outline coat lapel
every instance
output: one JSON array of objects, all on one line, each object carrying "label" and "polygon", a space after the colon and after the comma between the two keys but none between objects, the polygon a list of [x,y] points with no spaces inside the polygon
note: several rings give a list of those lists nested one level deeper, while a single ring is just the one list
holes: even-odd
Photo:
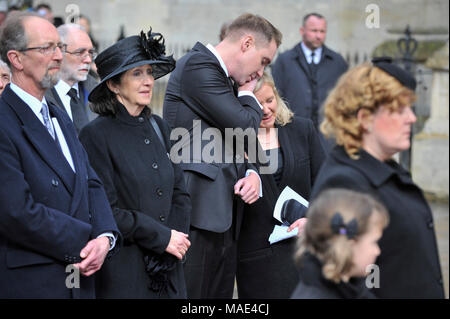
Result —
[{"label": "coat lapel", "polygon": [[47,164],[59,177],[69,191],[72,193],[74,184],[74,174],[70,166],[55,141],[48,132],[44,125],[40,121],[29,107],[8,87],[3,93],[3,97],[8,104],[17,115],[22,124],[22,128],[25,136],[33,146],[39,155]]},{"label": "coat lapel", "polygon": [[297,53],[297,57],[296,57],[299,64],[303,71],[307,76],[310,81],[312,79],[312,75],[311,70],[308,64],[305,56],[300,44],[298,44],[296,52]]},{"label": "coat lapel", "polygon": [[[71,154],[76,173],[74,174],[73,191],[73,200],[71,206],[70,213],[73,214],[77,209],[82,196],[83,186],[87,180],[87,176],[86,167],[82,163],[82,158],[83,154],[80,153],[80,148],[76,147],[76,143],[80,143],[79,142],[76,137],[75,129],[74,127],[70,128],[69,125],[73,127],[73,123],[68,120],[66,121],[59,116],[58,115],[55,109],[58,107],[50,103],[49,104],[50,113],[57,118],[59,124]],[[68,165],[67,160],[64,158],[65,163]],[[82,179],[86,176],[86,180]],[[73,172],[71,168],[69,169]]]},{"label": "coat lapel", "polygon": [[66,112],[65,108],[55,88],[54,87],[50,89],[49,89],[46,94],[46,99],[48,103],[52,103],[59,107],[59,108],[65,112]]},{"label": "coat lapel", "polygon": [[288,131],[286,128],[282,128],[277,125],[278,131],[278,137],[280,145],[281,150],[283,153],[283,161],[284,161],[282,177],[280,183],[280,189],[282,190],[287,186],[289,178],[296,173],[290,170],[293,168],[295,163],[294,154],[292,150],[297,146],[295,145],[291,145],[291,141],[288,135]]}]

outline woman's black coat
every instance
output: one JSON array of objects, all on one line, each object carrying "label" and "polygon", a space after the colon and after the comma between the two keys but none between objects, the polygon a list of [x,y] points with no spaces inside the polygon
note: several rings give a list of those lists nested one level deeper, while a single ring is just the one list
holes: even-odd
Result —
[{"label": "woman's black coat", "polygon": [[239,298],[289,298],[298,282],[298,273],[293,258],[295,250],[296,238],[292,238],[270,245],[268,239],[275,225],[281,225],[273,216],[273,211],[278,197],[283,189],[288,186],[308,200],[310,196],[312,186],[321,165],[326,157],[317,133],[311,121],[298,117],[294,117],[292,122],[282,127],[277,126],[280,148],[283,154],[283,170],[279,188],[276,183],[273,175],[261,174],[263,189],[263,197],[251,205],[246,205],[239,238],[239,259],[237,273],[237,281]]},{"label": "woman's black coat", "polygon": [[352,160],[341,146],[336,146],[331,153],[322,167],[313,188],[312,199],[316,198],[322,191],[328,188],[347,188],[372,194],[386,206],[389,212],[390,222],[379,242],[381,253],[376,262],[380,270],[380,288],[374,288],[373,293],[380,298],[444,298],[443,282],[433,221],[432,213],[420,188],[412,181],[410,174],[393,161],[381,162],[363,150],[360,151],[360,159]]},{"label": "woman's black coat", "polygon": [[[118,226],[124,238],[124,245],[116,256],[105,262],[99,273],[97,281],[98,291],[97,295],[101,298],[186,298],[182,264],[173,256],[165,252],[170,239],[172,228],[187,234],[191,207],[189,195],[185,191],[183,172],[169,160],[168,153],[170,144],[170,127],[160,117],[153,115],[162,133],[165,143],[164,147],[149,121],[150,111],[147,107],[138,117],[131,116],[121,105],[115,116],[100,116],[84,128],[80,135],[80,139],[87,151],[91,164],[102,180]],[[175,269],[169,271],[167,289],[161,289],[161,277],[154,277],[151,281],[146,270],[146,265],[149,260],[153,261],[152,266],[161,268],[169,265],[175,261]],[[154,290],[148,288],[152,286]]]}]

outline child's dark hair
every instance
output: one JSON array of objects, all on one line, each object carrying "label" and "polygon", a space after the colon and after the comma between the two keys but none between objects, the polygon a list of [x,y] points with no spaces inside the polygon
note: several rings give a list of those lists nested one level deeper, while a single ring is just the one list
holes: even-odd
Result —
[{"label": "child's dark hair", "polygon": [[304,231],[298,242],[298,249],[295,256],[297,261],[301,263],[302,256],[306,253],[310,253],[316,256],[323,264],[322,272],[324,277],[337,283],[350,280],[348,274],[353,266],[353,258],[352,241],[366,233],[375,225],[385,228],[389,222],[389,216],[385,206],[369,195],[354,191],[336,188],[323,191],[311,204],[307,213],[307,222]]}]

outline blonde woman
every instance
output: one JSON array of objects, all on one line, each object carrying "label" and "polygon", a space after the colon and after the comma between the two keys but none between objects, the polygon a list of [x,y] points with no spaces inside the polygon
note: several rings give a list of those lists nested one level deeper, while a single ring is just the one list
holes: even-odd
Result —
[{"label": "blonde woman", "polygon": [[308,220],[303,235],[299,240],[299,248],[296,254],[300,267],[300,281],[291,298],[298,299],[361,299],[374,298],[373,294],[368,290],[364,278],[367,274],[366,269],[373,264],[380,253],[380,249],[377,243],[389,221],[389,217],[385,207],[369,195],[343,189],[329,189],[321,194],[308,209]]},{"label": "blonde woman", "polygon": [[[263,108],[264,115],[260,125],[258,140],[263,150],[271,160],[275,160],[276,170],[273,174],[261,174],[264,196],[255,203],[245,207],[242,226],[239,237],[237,280],[239,298],[289,298],[298,281],[298,273],[292,257],[295,249],[295,237],[270,245],[268,239],[275,225],[279,223],[273,217],[273,210],[277,199],[283,189],[288,186],[300,194],[305,198],[309,199],[313,183],[325,156],[320,140],[311,120],[295,117],[280,97],[275,87],[272,77],[265,73],[258,82],[255,91],[255,95]],[[297,227],[302,228],[306,218],[299,218],[290,225],[291,230]]]},{"label": "blonde woman", "polygon": [[391,159],[393,155],[410,147],[411,126],[417,120],[410,106],[415,99],[416,80],[406,72],[393,64],[389,58],[379,58],[350,70],[341,77],[337,85],[327,98],[325,105],[325,121],[321,124],[322,133],[335,137],[337,145],[330,154],[322,167],[313,190],[313,199],[323,190],[332,187],[350,188],[375,194],[388,209],[391,221],[384,233],[380,243],[382,253],[377,260],[380,270],[381,286],[373,291],[378,298],[444,298],[442,276],[431,211],[420,188],[414,184],[409,173]]}]

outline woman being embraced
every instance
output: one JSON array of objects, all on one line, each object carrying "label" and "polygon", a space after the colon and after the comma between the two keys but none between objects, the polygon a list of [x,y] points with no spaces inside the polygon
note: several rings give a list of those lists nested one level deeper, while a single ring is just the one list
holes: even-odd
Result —
[{"label": "woman being embraced", "polygon": [[341,77],[325,103],[325,119],[321,126],[322,131],[326,136],[335,136],[337,145],[332,151],[322,167],[313,189],[313,199],[327,188],[350,188],[372,194],[386,206],[390,217],[390,224],[385,230],[380,241],[381,253],[376,262],[379,267],[381,284],[379,288],[374,288],[372,293],[381,298],[444,298],[441,270],[431,211],[422,191],[412,180],[410,174],[392,159],[393,155],[410,147],[411,126],[417,120],[411,108],[415,98],[416,81],[409,73],[394,65],[390,58],[376,58],[370,63],[365,63],[350,70]]},{"label": "woman being embraced", "polygon": [[[268,240],[275,226],[282,224],[273,217],[273,212],[277,199],[284,188],[288,186],[308,200],[310,196],[312,186],[325,156],[318,134],[311,120],[294,116],[280,97],[271,76],[265,72],[257,84],[254,93],[263,108],[264,114],[258,134],[258,140],[264,156],[269,162],[259,169],[263,187],[263,197],[253,204],[245,206],[241,230],[239,235],[238,252],[237,286],[239,298],[277,298],[282,299],[289,298],[298,281],[298,273],[293,258],[295,247],[295,237],[272,244]],[[306,220],[299,210],[299,215],[291,219],[289,232],[298,227],[300,234]]]},{"label": "woman being embraced", "polygon": [[186,298],[184,275],[181,261],[190,245],[187,234],[191,206],[189,196],[186,192],[182,171],[172,163],[168,156],[171,147],[169,126],[165,121],[152,113],[149,107],[154,81],[172,71],[175,66],[175,60],[170,56],[165,56],[164,39],[160,33],[152,33],[151,28],[147,35],[141,32],[140,36],[131,36],[119,41],[99,54],[95,61],[101,81],[89,95],[91,109],[100,115],[82,130],[79,137],[89,156],[90,162],[103,182],[118,226],[124,238],[124,243],[117,255],[105,263],[97,279],[98,298]]}]

